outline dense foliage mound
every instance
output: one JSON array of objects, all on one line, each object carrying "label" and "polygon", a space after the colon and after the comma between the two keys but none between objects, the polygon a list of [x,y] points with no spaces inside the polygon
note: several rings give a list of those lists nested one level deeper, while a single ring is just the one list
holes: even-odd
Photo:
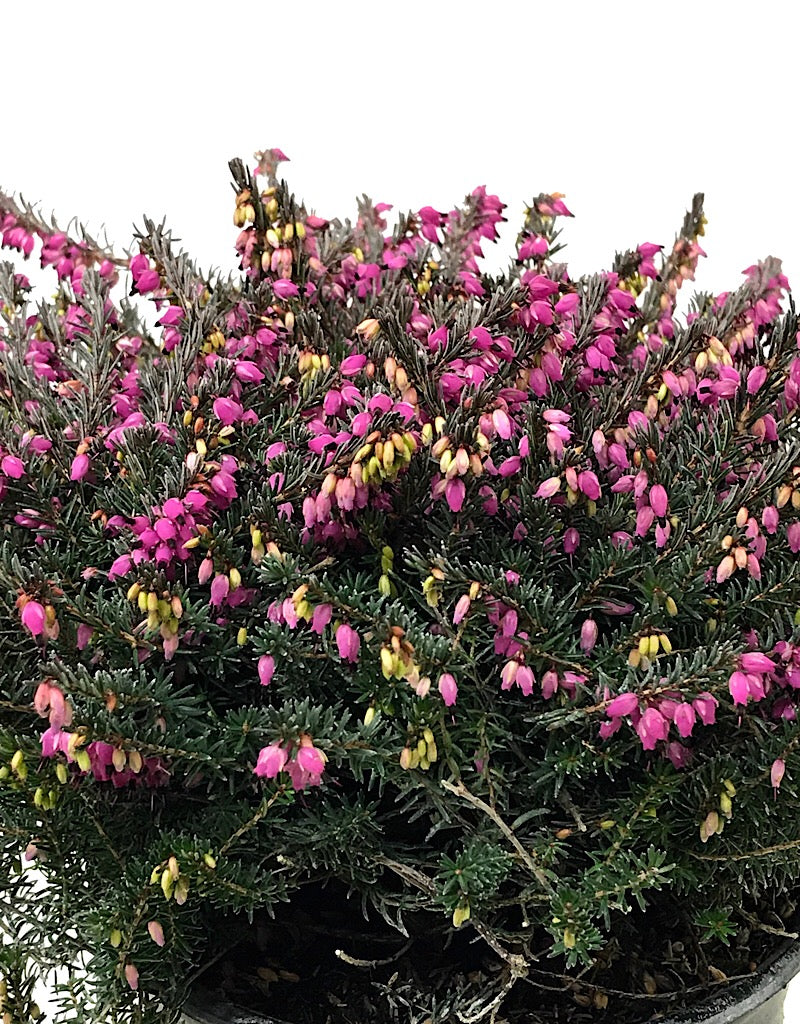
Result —
[{"label": "dense foliage mound", "polygon": [[[407,979],[375,996],[374,1020],[480,1021],[526,992],[529,1008],[557,993],[589,1017],[631,993],[639,1014],[667,1007],[688,973],[647,968],[643,935],[670,928],[693,950],[698,984],[725,980],[702,951],[724,941],[752,951],[743,935],[782,930],[800,852],[798,725],[800,492],[798,324],[776,259],[749,267],[737,291],[696,296],[685,319],[676,314],[676,294],[701,257],[702,197],[697,196],[671,249],[647,243],[614,258],[612,270],[573,280],[559,257],[564,197],[542,194],[530,203],[509,271],[495,279],[478,269],[484,243],[495,240],[505,207],[482,187],[449,213],[426,207],[386,227],[387,205],[361,201],[356,224],[309,214],[275,175],[282,153],[269,150],[254,173],[232,161],[241,276],[204,275],[151,221],[122,256],[83,234],[62,232],[33,209],[0,194],[2,245],[55,270],[56,295],[36,304],[19,260],[0,265],[0,811],[2,916],[14,940],[1,951],[8,1012],[23,1012],[32,979],[23,962],[62,966],[62,1020],[169,1021],[203,965],[240,940],[234,925],[255,914],[266,986],[293,982],[264,912],[298,914],[293,938],[330,929],[345,972],[391,962],[416,934],[432,957],[452,947],[471,969],[442,975],[427,996]],[[353,893],[367,915],[359,953],[327,915],[325,892]],[[46,883],[20,871],[21,852]]]}]

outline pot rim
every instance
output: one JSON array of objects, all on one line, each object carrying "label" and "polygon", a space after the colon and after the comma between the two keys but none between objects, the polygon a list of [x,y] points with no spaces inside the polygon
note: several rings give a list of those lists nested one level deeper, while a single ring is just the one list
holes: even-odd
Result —
[{"label": "pot rim", "polygon": [[659,1024],[733,1024],[746,1014],[761,1007],[771,998],[781,992],[800,971],[800,940],[793,939],[781,947],[750,979],[743,979],[723,988],[694,1006],[662,1019]]},{"label": "pot rim", "polygon": [[[734,1024],[748,1013],[761,1007],[771,998],[781,992],[800,971],[800,940],[793,939],[782,946],[764,966],[754,973],[751,979],[743,979],[717,991],[692,1007],[659,1020],[659,1024]],[[212,994],[200,986],[190,994],[184,1008],[184,1013],[200,1015],[195,1018],[201,1024],[292,1024],[284,1020],[264,1015],[218,997],[206,998]]]}]

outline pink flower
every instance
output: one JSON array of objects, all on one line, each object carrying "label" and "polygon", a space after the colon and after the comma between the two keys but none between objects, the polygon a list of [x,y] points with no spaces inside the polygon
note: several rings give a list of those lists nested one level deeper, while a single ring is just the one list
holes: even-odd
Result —
[{"label": "pink flower", "polygon": [[549,498],[556,494],[560,488],[561,482],[560,477],[551,477],[540,484],[533,497],[540,498]]},{"label": "pink flower", "polygon": [[136,991],[139,986],[139,972],[133,963],[127,963],[124,969],[125,978],[127,983],[132,990]]},{"label": "pink flower", "polygon": [[25,471],[23,462],[16,456],[6,455],[0,461],[0,469],[5,476],[14,479],[19,479],[24,475]]},{"label": "pink flower", "polygon": [[21,613],[21,619],[22,623],[34,636],[38,636],[44,631],[46,619],[45,609],[38,601],[30,600],[24,606]]},{"label": "pink flower", "polygon": [[262,686],[267,686],[271,682],[275,667],[275,661],[273,655],[265,654],[259,658],[257,666],[259,681]]},{"label": "pink flower", "polygon": [[438,683],[438,690],[446,706],[449,707],[456,703],[458,689],[456,681],[452,674],[448,673],[443,673],[440,677]]},{"label": "pink flower", "polygon": [[455,513],[460,512],[463,506],[466,492],[466,488],[463,479],[456,477],[446,482],[445,491],[445,496],[450,510]]},{"label": "pink flower", "polygon": [[580,645],[582,651],[589,654],[593,649],[598,639],[598,630],[597,623],[592,618],[588,618],[582,623]]},{"label": "pink flower", "polygon": [[84,454],[78,454],[71,462],[70,481],[81,481],[87,474],[90,467],[90,461],[88,455]]},{"label": "pink flower", "polygon": [[787,529],[787,539],[790,550],[794,553],[800,552],[800,521],[790,523]]},{"label": "pink flower", "polygon": [[354,354],[346,357],[342,361],[339,368],[340,372],[343,376],[354,376],[365,367],[367,360],[366,354]]},{"label": "pink flower", "polygon": [[773,763],[771,767],[770,777],[772,786],[776,792],[780,785],[785,772],[785,762],[781,759],[776,759]]},{"label": "pink flower", "polygon": [[132,567],[132,561],[131,556],[127,554],[123,554],[116,558],[109,569],[108,574],[108,579],[113,580],[118,577],[124,576],[128,574]]},{"label": "pink flower", "polygon": [[469,594],[464,594],[459,599],[456,605],[453,617],[453,624],[458,625],[468,613],[471,606],[471,600]]},{"label": "pink flower", "polygon": [[776,668],[776,663],[769,658],[765,654],[758,652],[749,652],[742,654],[740,660],[741,667],[744,672],[753,673],[773,672]]},{"label": "pink flower", "polygon": [[304,772],[314,775],[321,775],[324,769],[324,757],[321,751],[313,745],[309,739],[308,743],[301,742],[301,746],[297,753],[296,758],[298,764]]},{"label": "pink flower", "polygon": [[297,297],[300,293],[297,285],[290,281],[281,279],[274,281],[272,285],[275,295],[282,299]]},{"label": "pink flower", "polygon": [[336,631],[336,640],[340,657],[344,660],[355,664],[358,660],[360,646],[360,639],[358,633],[350,627],[347,623],[342,623]]},{"label": "pink flower", "polygon": [[736,671],[730,676],[729,683],[729,690],[734,701],[734,705],[746,705],[750,692],[749,681],[747,675],[740,671]]},{"label": "pink flower", "polygon": [[288,759],[288,752],[278,740],[261,749],[259,753],[254,773],[260,777],[275,778],[284,768]]},{"label": "pink flower", "polygon": [[662,518],[666,516],[668,504],[668,497],[665,488],[659,484],[655,484],[650,488],[649,496],[650,506],[657,517]]},{"label": "pink flower", "polygon": [[704,725],[711,725],[715,724],[715,719],[716,709],[718,702],[714,696],[708,692],[704,692],[692,701],[692,705]]},{"label": "pink flower", "polygon": [[534,673],[529,666],[523,664],[519,666],[516,674],[515,681],[517,685],[525,696],[531,696],[535,681]]},{"label": "pink flower", "polygon": [[622,693],[610,701],[606,708],[606,715],[611,718],[619,718],[629,716],[639,705],[639,700],[638,695],[631,693]]},{"label": "pink flower", "polygon": [[221,605],[229,593],[230,585],[230,581],[228,576],[223,574],[217,574],[212,582],[210,590],[210,603],[213,605]]},{"label": "pink flower", "polygon": [[162,926],[157,920],[153,920],[148,923],[148,931],[153,942],[160,947],[163,947],[165,943],[165,938]]},{"label": "pink flower", "polygon": [[241,419],[244,413],[243,407],[239,403],[232,399],[223,397],[215,399],[213,406],[214,415],[226,426],[231,425]]},{"label": "pink flower", "polygon": [[684,738],[691,736],[697,714],[691,704],[686,702],[680,704],[675,708],[673,720],[680,736]]},{"label": "pink flower", "polygon": [[311,624],[311,630],[321,636],[325,628],[330,621],[332,616],[332,606],[329,604],[321,604],[315,607],[312,617]]},{"label": "pink flower", "polygon": [[669,727],[669,722],[657,709],[652,707],[646,709],[636,726],[636,730],[645,750],[651,750],[655,749],[657,742],[666,739]]}]

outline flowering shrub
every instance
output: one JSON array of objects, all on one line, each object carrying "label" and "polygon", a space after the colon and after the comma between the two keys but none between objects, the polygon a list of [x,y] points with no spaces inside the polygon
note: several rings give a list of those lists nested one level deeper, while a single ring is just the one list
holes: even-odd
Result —
[{"label": "flowering shrub", "polygon": [[[479,187],[450,213],[424,207],[387,230],[387,205],[361,201],[355,225],[310,214],[275,176],[282,152],[268,151],[253,174],[232,161],[240,279],[206,276],[149,220],[129,256],[62,231],[0,194],[2,246],[55,269],[56,296],[35,305],[19,260],[0,267],[0,481],[3,680],[0,707],[3,915],[18,928],[15,948],[5,950],[8,1006],[26,990],[21,954],[45,966],[84,960],[60,987],[64,1020],[174,1020],[197,963],[212,956],[220,920],[277,906],[320,878],[340,880],[398,928],[420,912],[443,942],[453,928],[479,936],[503,970],[450,992],[434,1020],[482,1020],[532,978],[598,1011],[626,994],[602,979],[639,906],[653,916],[682,901],[698,941],[724,940],[777,906],[795,874],[800,844],[795,781],[800,775],[798,581],[800,542],[800,336],[795,312],[780,313],[788,284],[774,258],[749,267],[735,292],[695,296],[684,324],[675,309],[678,289],[695,275],[704,223],[698,195],[672,248],[644,242],[597,275],[574,280],[559,260],[561,226],[571,215],[561,195],[540,195],[529,206],[508,273],[492,280],[477,264],[504,219],[502,202]],[[17,868],[20,850],[56,888],[37,889]],[[663,1010],[669,988],[651,978],[644,990]]]}]

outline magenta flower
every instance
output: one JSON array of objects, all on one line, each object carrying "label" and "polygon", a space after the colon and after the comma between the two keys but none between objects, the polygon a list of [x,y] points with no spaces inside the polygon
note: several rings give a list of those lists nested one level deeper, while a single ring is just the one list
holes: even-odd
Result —
[{"label": "magenta flower", "polygon": [[637,695],[633,693],[622,693],[610,701],[606,708],[606,713],[609,718],[619,718],[629,716],[639,705],[639,699]]},{"label": "magenta flower", "polygon": [[213,403],[213,408],[214,414],[225,426],[229,426],[240,420],[244,414],[244,410],[241,404],[230,398],[222,397],[216,399]]},{"label": "magenta flower", "polygon": [[696,713],[691,703],[679,703],[674,712],[673,720],[680,736],[684,738],[691,736],[692,731],[695,723]]},{"label": "magenta flower", "polygon": [[466,493],[466,489],[464,481],[459,476],[447,481],[445,488],[445,496],[449,507],[452,512],[456,513],[462,511]]},{"label": "magenta flower", "polygon": [[656,708],[650,707],[645,710],[635,728],[645,750],[651,750],[655,749],[657,742],[667,738],[669,727],[669,722]]},{"label": "magenta flower", "polygon": [[84,454],[79,454],[72,460],[70,474],[70,481],[81,481],[87,474],[90,467],[90,461],[88,455]]},{"label": "magenta flower", "polygon": [[116,558],[109,569],[108,574],[108,579],[113,580],[119,577],[127,575],[131,571],[132,565],[132,557],[128,554],[123,554]]},{"label": "magenta flower", "polygon": [[665,488],[659,484],[655,484],[650,488],[649,496],[650,506],[657,517],[662,518],[666,516],[668,504],[668,497]]},{"label": "magenta flower", "polygon": [[22,477],[26,471],[22,460],[15,456],[7,455],[0,460],[0,469],[5,476],[14,479],[18,479]]},{"label": "magenta flower", "polygon": [[775,662],[762,653],[758,652],[747,652],[741,655],[740,662],[742,670],[749,673],[762,673],[774,671],[777,667]]},{"label": "magenta flower", "polygon": [[46,620],[45,608],[38,602],[30,599],[21,610],[21,619],[22,623],[34,636],[38,636],[44,631]]}]

